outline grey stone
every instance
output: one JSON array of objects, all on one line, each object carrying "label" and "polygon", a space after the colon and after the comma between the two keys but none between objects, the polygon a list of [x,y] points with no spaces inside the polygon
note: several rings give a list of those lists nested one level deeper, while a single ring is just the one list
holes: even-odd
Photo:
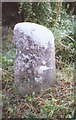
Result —
[{"label": "grey stone", "polygon": [[14,30],[14,43],[16,46],[16,55],[14,67],[15,84],[17,88],[19,93],[22,95],[26,94],[30,94],[34,92],[40,92],[41,90],[45,90],[52,86],[56,83],[56,79],[55,74],[56,76],[55,65],[55,52],[54,41],[54,37],[51,31],[45,27],[44,26],[33,23],[27,22],[22,22],[24,23],[19,23],[15,25]]}]

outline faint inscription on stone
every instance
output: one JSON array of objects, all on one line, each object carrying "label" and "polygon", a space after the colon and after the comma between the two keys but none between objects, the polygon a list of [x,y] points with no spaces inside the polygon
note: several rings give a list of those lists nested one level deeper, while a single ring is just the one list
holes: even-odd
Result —
[{"label": "faint inscription on stone", "polygon": [[54,37],[51,31],[45,27],[44,26],[33,23],[27,22],[22,22],[24,23],[19,23],[15,25],[14,30],[14,43],[16,47],[16,56],[15,60],[14,67],[15,84],[19,93],[23,95],[26,94],[31,94],[33,92],[40,92],[40,90],[45,90],[52,86],[56,83],[55,72],[55,54],[54,41]]}]

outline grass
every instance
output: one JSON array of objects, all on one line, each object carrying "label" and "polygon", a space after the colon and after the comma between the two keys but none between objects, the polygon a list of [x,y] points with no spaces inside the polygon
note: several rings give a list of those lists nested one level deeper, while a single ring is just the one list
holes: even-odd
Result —
[{"label": "grass", "polygon": [[21,117],[25,118],[31,116],[29,117],[33,117],[37,118],[36,117],[40,118],[45,117],[54,119],[59,118],[74,118],[75,101],[74,100],[74,81],[67,82],[67,81],[63,79],[64,80],[59,80],[57,81],[57,85],[54,87],[49,88],[48,90],[44,92],[37,95],[28,96],[28,95],[23,97],[22,99],[19,95],[18,95],[14,85],[14,83],[11,75],[11,80],[5,80],[5,79],[3,80],[5,85],[4,89],[3,90],[3,104],[4,102],[3,111],[3,117],[8,118],[13,118],[11,117],[19,118],[23,118]]}]

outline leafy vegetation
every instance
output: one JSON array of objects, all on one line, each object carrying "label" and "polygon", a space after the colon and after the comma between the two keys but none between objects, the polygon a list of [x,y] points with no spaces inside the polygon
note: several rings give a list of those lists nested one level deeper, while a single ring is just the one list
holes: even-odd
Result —
[{"label": "leafy vegetation", "polygon": [[76,79],[74,73],[75,58],[76,54],[75,50],[76,46],[76,43],[74,38],[76,37],[75,34],[74,30],[76,26],[74,22],[75,16],[71,14],[66,12],[66,8],[64,8],[64,4],[60,3],[40,3],[36,2],[38,3],[20,3],[19,11],[18,11],[21,17],[22,17],[22,21],[29,21],[34,22],[45,25],[46,26],[52,31],[55,37],[56,58],[56,72],[57,78],[56,76],[57,81],[57,85],[54,86],[45,91],[40,93],[41,94],[33,94],[29,96],[27,95],[23,97],[19,96],[14,84],[14,78],[13,67],[15,56],[15,47],[13,43],[13,31],[11,27],[7,27],[7,30],[4,26],[2,38],[2,54],[0,54],[0,63],[2,57],[2,70],[0,67],[0,74],[2,74],[2,85],[3,95],[0,91],[0,96],[4,97],[3,98],[3,118],[22,118],[27,119],[31,118],[31,120],[38,118],[41,119],[43,118],[48,119],[59,119],[63,118],[64,119],[69,118],[74,119],[76,118],[75,113],[76,113],[76,109],[75,104],[76,106],[75,99],[76,99],[75,92],[75,83],[74,79]]}]

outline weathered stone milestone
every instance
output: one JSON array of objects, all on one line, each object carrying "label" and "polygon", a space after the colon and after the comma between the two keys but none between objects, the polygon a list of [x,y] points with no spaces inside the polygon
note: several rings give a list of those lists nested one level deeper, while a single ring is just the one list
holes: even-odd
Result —
[{"label": "weathered stone milestone", "polygon": [[45,90],[51,86],[52,86],[56,83],[55,74],[55,52],[54,41],[54,37],[51,31],[45,27],[44,26],[33,23],[27,22],[22,22],[24,23],[19,23],[15,25],[14,30],[14,43],[16,47],[16,56],[14,66],[14,73],[15,79],[14,81],[16,86],[19,93],[23,95],[24,94],[31,94],[33,92],[39,92],[41,90]]}]

